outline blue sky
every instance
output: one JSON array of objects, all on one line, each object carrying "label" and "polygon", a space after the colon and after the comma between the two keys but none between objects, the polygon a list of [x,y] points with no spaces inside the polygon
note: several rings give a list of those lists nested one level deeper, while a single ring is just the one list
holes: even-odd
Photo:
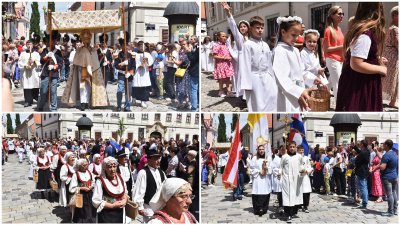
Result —
[{"label": "blue sky", "polygon": [[[75,2],[55,2],[55,10],[59,12],[64,11],[68,11],[68,7]],[[38,2],[39,6],[40,18],[40,28],[43,29],[45,24],[44,23],[43,7],[44,5],[47,9],[48,3],[49,2]],[[29,6],[30,8],[30,3]]]},{"label": "blue sky", "polygon": [[[232,117],[232,113],[224,113],[225,115],[226,130],[226,134],[228,139],[230,138],[232,133],[231,131]],[[240,129],[244,127],[247,123],[247,114],[243,113],[244,114],[239,114],[240,116]],[[216,125],[215,129],[217,130],[218,128],[219,120],[218,122],[219,113],[215,114]]]},{"label": "blue sky", "polygon": [[[21,123],[31,114],[29,113],[20,113],[19,112],[20,116]],[[16,113],[10,113],[12,122],[13,124],[14,129],[15,127],[15,121]],[[6,121],[6,114],[3,114],[5,118]]]}]

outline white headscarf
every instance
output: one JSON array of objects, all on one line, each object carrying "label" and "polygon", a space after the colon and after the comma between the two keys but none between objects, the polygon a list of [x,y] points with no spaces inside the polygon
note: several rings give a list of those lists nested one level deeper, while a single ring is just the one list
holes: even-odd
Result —
[{"label": "white headscarf", "polygon": [[74,170],[75,168],[75,171],[78,171],[80,166],[84,164],[84,163],[88,161],[84,158],[80,158],[82,159],[78,159],[76,162]]},{"label": "white headscarf", "polygon": [[177,190],[188,182],[180,178],[167,178],[163,183],[161,188],[158,190],[149,203],[151,207],[154,212],[161,210],[166,204],[168,200],[176,194]]},{"label": "white headscarf", "polygon": [[104,176],[106,175],[105,170],[107,166],[108,165],[114,163],[118,166],[118,162],[117,161],[114,157],[110,156],[109,156],[103,160],[101,175]]},{"label": "white headscarf", "polygon": [[68,159],[69,157],[75,155],[71,152],[67,152],[64,157],[64,161],[67,163],[68,163]]}]

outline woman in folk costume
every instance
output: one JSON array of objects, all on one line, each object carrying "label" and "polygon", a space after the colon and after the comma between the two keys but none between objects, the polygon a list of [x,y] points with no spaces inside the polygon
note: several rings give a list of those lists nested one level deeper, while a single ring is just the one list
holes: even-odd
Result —
[{"label": "woman in folk costume", "polygon": [[100,154],[95,154],[93,157],[93,161],[89,166],[89,170],[93,175],[96,178],[100,176],[101,175],[102,167],[101,162],[101,158]]},{"label": "woman in folk costume", "polygon": [[49,157],[45,155],[45,151],[44,148],[39,148],[38,151],[38,156],[34,164],[35,169],[38,173],[38,181],[36,185],[36,190],[41,192],[41,197],[45,199],[45,193],[43,192],[48,192],[50,189],[50,184],[49,182],[51,178],[51,174],[50,167],[51,162]]},{"label": "woman in folk costume", "polygon": [[97,50],[90,47],[90,42],[92,38],[92,33],[86,29],[81,32],[80,37],[84,45],[84,46],[76,50],[71,71],[71,75],[67,82],[62,99],[64,103],[76,103],[80,102],[80,110],[84,111],[85,109],[89,108],[89,104],[93,107],[99,107],[108,106],[108,100],[107,93],[105,88],[103,76],[100,69],[100,64],[98,59]]},{"label": "woman in folk costume", "polygon": [[32,41],[36,44],[40,41],[40,36],[32,33],[33,40],[28,40],[26,43],[27,50],[21,53],[18,63],[22,76],[22,84],[24,91],[24,96],[25,102],[24,107],[27,107],[33,105],[33,99],[38,100],[40,83],[40,76],[41,72],[40,65],[41,67],[40,60],[40,56],[33,46]]},{"label": "woman in folk costume", "polygon": [[125,223],[125,206],[128,200],[127,189],[125,183],[122,178],[117,172],[118,163],[116,159],[110,156],[105,158],[102,166],[102,173],[98,180],[96,179],[92,200],[93,204],[97,210],[97,223]]},{"label": "woman in folk costume", "polygon": [[195,197],[192,193],[192,188],[190,184],[186,181],[180,178],[168,178],[163,182],[162,186],[156,193],[153,197],[150,202],[151,207],[155,213],[151,219],[148,223],[151,224],[194,224],[198,223],[193,214],[188,211],[189,207],[192,203],[192,199]]},{"label": "woman in folk costume", "polygon": [[252,160],[250,165],[251,173],[253,178],[252,187],[252,192],[253,214],[261,216],[267,213],[269,205],[270,194],[272,191],[272,173],[271,162],[272,160],[270,156],[266,157],[265,149],[264,145],[259,145],[257,148],[257,155]]},{"label": "woman in folk costume", "polygon": [[[238,26],[236,23],[232,15],[230,6],[226,2],[222,2],[221,4],[227,14],[227,18],[228,24],[232,33],[232,37],[228,38],[227,44],[232,57],[234,60],[232,61],[234,68],[235,73],[232,79],[232,88],[235,93],[236,97],[242,96],[245,89],[249,87],[249,82],[248,84],[249,79],[239,74],[239,67],[242,55],[243,44],[249,39],[249,35],[250,25],[248,21],[244,20],[239,21]],[[232,38],[234,42],[233,47],[231,43]]]},{"label": "woman in folk costume", "polygon": [[205,36],[207,37],[204,37],[203,43],[201,47],[201,68],[203,72],[213,72],[214,68],[214,59],[212,53],[213,44],[210,37],[209,36]]},{"label": "woman in folk costume", "polygon": [[67,207],[70,198],[69,187],[72,177],[75,172],[74,165],[75,167],[75,157],[73,153],[68,151],[65,155],[64,160],[66,163],[61,167],[60,174],[61,186],[59,196],[59,204],[63,207]]},{"label": "woman in folk costume", "polygon": [[303,168],[305,171],[306,172],[302,178],[302,185],[303,199],[303,203],[302,207],[303,212],[309,213],[308,206],[309,206],[310,194],[312,191],[310,177],[309,178],[310,175],[313,171],[313,169],[310,162],[311,159],[307,156],[304,155],[304,148],[301,144],[297,147],[298,151],[297,149],[298,154],[303,156],[302,163]]},{"label": "woman in folk costume", "polygon": [[52,157],[52,162],[51,169],[53,173],[55,180],[58,184],[59,189],[61,187],[60,172],[62,166],[66,164],[65,157],[66,152],[67,154],[67,147],[63,145],[64,146],[60,146],[60,150],[58,154],[57,154]]},{"label": "woman in folk costume", "polygon": [[95,178],[93,174],[88,170],[88,162],[84,159],[78,159],[74,170],[76,171],[72,177],[69,187],[69,191],[72,196],[78,190],[83,197],[83,204],[82,208],[78,208],[74,207],[72,209],[72,223],[96,223],[96,210],[93,205],[92,202],[93,191]]}]

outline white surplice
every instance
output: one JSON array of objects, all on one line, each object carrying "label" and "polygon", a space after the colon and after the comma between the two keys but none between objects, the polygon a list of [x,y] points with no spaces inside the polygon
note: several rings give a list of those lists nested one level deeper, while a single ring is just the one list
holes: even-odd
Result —
[{"label": "white surplice", "polygon": [[[143,52],[145,53],[137,53],[135,58],[136,64],[136,68],[135,73],[133,77],[132,87],[146,87],[151,86],[150,75],[148,67],[149,66],[152,66],[154,61],[152,56],[147,52]],[[142,67],[142,62],[144,56],[148,59],[148,66]]]},{"label": "white surplice", "polygon": [[40,87],[40,77],[41,73],[40,60],[40,56],[38,52],[32,52],[31,55],[32,59],[34,62],[34,66],[31,70],[24,67],[28,65],[29,57],[30,59],[30,54],[25,51],[23,51],[20,56],[18,63],[21,73],[23,89],[35,89]]},{"label": "white surplice", "polygon": [[302,93],[305,89],[304,78],[304,66],[301,60],[300,54],[298,49],[283,42],[278,42],[277,46],[274,48],[273,55],[273,65],[272,65],[275,76],[276,82],[279,89],[278,92],[277,104],[278,102],[277,110],[280,112],[300,112],[300,106],[298,101]]},{"label": "white surplice", "polygon": [[282,180],[278,179],[278,175],[280,172],[280,168],[281,158],[277,155],[275,155],[275,156],[271,163],[272,177],[272,191],[275,192],[281,192],[282,190],[281,185],[281,181]]},{"label": "white surplice", "polygon": [[302,156],[297,154],[292,156],[286,154],[281,157],[281,184],[282,192],[283,206],[293,206],[303,204],[303,195],[301,182],[300,177],[300,171],[302,167]]},{"label": "white surplice", "polygon": [[[271,59],[271,52],[267,43],[261,40],[251,38],[243,44],[242,57],[239,58],[240,63],[239,70],[241,75],[241,88],[245,90],[245,97],[247,102],[248,112],[277,112],[277,94],[278,90],[272,70]],[[242,84],[252,84],[249,86],[245,86]]]},{"label": "white surplice", "polygon": [[314,80],[317,78],[319,69],[321,69],[321,66],[320,66],[318,57],[316,56],[314,52],[305,47],[300,53],[301,57],[301,59],[305,68],[304,78],[306,87],[310,87],[314,85]]},{"label": "white surplice", "polygon": [[248,83],[248,80],[244,79],[243,80],[241,74],[240,76],[240,71],[239,66],[243,56],[242,55],[243,45],[247,40],[240,32],[232,15],[231,16],[227,18],[228,25],[231,31],[234,38],[234,46],[229,49],[230,52],[232,57],[233,58],[235,63],[233,64],[235,72],[235,74],[233,77],[233,89],[236,93],[236,97],[244,95],[244,89],[246,89],[250,87],[251,83]]},{"label": "white surplice", "polygon": [[303,156],[302,161],[303,168],[306,170],[307,174],[305,174],[302,178],[302,192],[305,193],[311,193],[312,191],[311,183],[309,175],[313,170],[313,169],[310,162],[310,158],[307,156]]},{"label": "white surplice", "polygon": [[212,50],[213,44],[214,43],[210,42],[206,44],[202,44],[201,49],[201,69],[206,72],[213,72],[214,70],[214,58],[212,54]]},{"label": "white surplice", "polygon": [[272,159],[271,157],[267,157],[267,174],[264,176],[260,176],[260,172],[262,169],[262,165],[265,158],[259,158],[255,156],[255,157],[252,158],[250,165],[251,174],[253,178],[252,189],[252,194],[261,195],[266,195],[271,193],[272,191],[272,173],[271,164],[270,166]]}]

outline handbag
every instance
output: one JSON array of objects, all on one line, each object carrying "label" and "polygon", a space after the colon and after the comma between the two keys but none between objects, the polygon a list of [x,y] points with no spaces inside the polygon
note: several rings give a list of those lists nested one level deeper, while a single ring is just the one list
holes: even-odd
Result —
[{"label": "handbag", "polygon": [[138,206],[137,204],[130,200],[129,199],[125,207],[126,216],[130,217],[131,219],[135,219],[138,214]]},{"label": "handbag", "polygon": [[78,187],[74,195],[72,196],[68,205],[74,207],[78,208],[82,208],[83,206],[83,198],[82,193],[81,195]]},{"label": "handbag", "polygon": [[33,180],[36,184],[38,181],[38,173],[35,169],[33,176]]},{"label": "handbag", "polygon": [[187,68],[177,68],[176,73],[175,71],[175,76],[179,77],[183,77],[185,74],[188,67],[189,69],[190,63],[189,61],[189,64],[185,67]]},{"label": "handbag", "polygon": [[176,73],[175,71],[175,76],[179,77],[183,77],[185,74],[187,69],[185,68],[177,68]]}]

